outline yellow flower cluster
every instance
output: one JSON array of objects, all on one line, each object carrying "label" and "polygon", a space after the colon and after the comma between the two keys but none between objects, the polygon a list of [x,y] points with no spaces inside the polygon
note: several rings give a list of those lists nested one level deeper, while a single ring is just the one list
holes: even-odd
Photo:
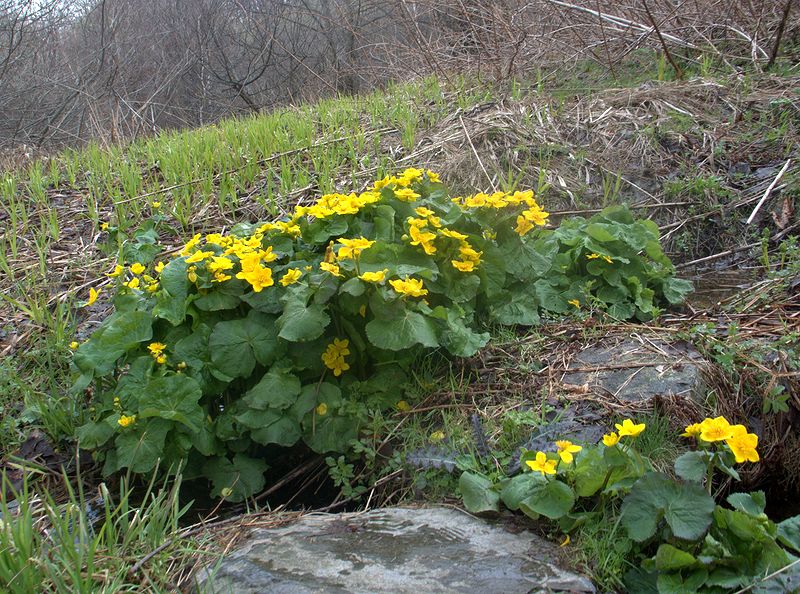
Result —
[{"label": "yellow flower cluster", "polygon": [[731,425],[725,417],[719,416],[715,418],[706,418],[700,423],[692,424],[686,427],[682,436],[697,438],[705,442],[711,443],[724,441],[733,453],[737,463],[750,462],[758,462],[760,458],[757,451],[758,435],[749,433],[743,425]]},{"label": "yellow flower cluster", "polygon": [[589,260],[601,258],[605,261],[610,264],[613,263],[613,259],[606,255],[602,255],[595,253],[593,253],[586,256]]},{"label": "yellow flower cluster", "polygon": [[333,193],[324,195],[318,199],[316,203],[308,207],[297,207],[295,210],[295,217],[306,216],[310,216],[319,219],[323,219],[335,214],[342,215],[356,214],[366,205],[379,201],[381,197],[379,193],[375,191],[367,191],[357,195],[355,193],[347,194]]},{"label": "yellow flower cluster", "polygon": [[349,364],[345,361],[345,357],[350,354],[348,339],[340,340],[336,337],[333,342],[328,345],[325,352],[322,355],[322,360],[325,365],[333,371],[333,375],[337,377],[350,368]]},{"label": "yellow flower cluster", "polygon": [[574,459],[573,454],[581,451],[582,447],[567,440],[559,440],[555,442],[558,459],[554,458],[549,458],[545,452],[537,452],[534,460],[527,460],[526,464],[532,471],[542,473],[542,475],[552,474],[556,474],[559,460],[567,464],[571,464]]},{"label": "yellow flower cluster", "polygon": [[459,205],[463,210],[480,208],[500,210],[509,207],[518,207],[523,204],[529,207],[517,216],[515,231],[521,236],[525,235],[536,226],[545,226],[549,213],[543,211],[535,199],[532,190],[522,192],[518,191],[511,193],[499,191],[491,194],[479,193],[462,198],[458,196],[451,201]]},{"label": "yellow flower cluster", "polygon": [[166,362],[167,358],[164,352],[166,345],[162,343],[158,342],[152,342],[147,347],[151,354],[158,364],[163,364]]},{"label": "yellow flower cluster", "polygon": [[[375,191],[379,191],[385,187],[389,187],[393,189],[395,195],[398,199],[406,201],[412,201],[417,198],[409,198],[413,194],[402,191],[414,183],[422,181],[424,175],[432,183],[440,183],[440,176],[429,169],[425,171],[413,167],[407,169],[399,176],[387,176],[375,182],[373,187]],[[398,195],[398,189],[400,189],[400,193]]]},{"label": "yellow flower cluster", "polygon": [[[144,273],[146,268],[143,264],[136,262],[129,267],[130,274],[132,272],[132,277],[122,282],[122,286],[131,289],[144,289],[151,293],[155,292],[159,286],[158,280]],[[114,278],[121,277],[126,274],[126,270],[124,266],[117,264],[112,272],[105,274],[110,278]],[[90,298],[86,305],[90,305],[94,303],[99,293],[99,290],[92,295],[93,289],[90,289]],[[160,261],[156,269],[157,274],[164,267]]]}]

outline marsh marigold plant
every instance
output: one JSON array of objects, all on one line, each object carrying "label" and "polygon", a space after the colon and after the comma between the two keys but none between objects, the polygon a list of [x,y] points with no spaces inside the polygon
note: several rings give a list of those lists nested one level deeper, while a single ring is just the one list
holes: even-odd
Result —
[{"label": "marsh marigold plant", "polygon": [[[674,268],[661,250],[654,223],[634,220],[626,207],[612,207],[589,219],[574,218],[551,230],[541,197],[529,190],[451,197],[435,171],[410,168],[381,178],[364,191],[327,193],[279,220],[234,226],[229,233],[194,234],[170,260],[156,253],[117,263],[106,275],[115,282],[114,312],[88,340],[73,350],[74,393],[93,390],[92,417],[77,433],[82,447],[95,451],[107,474],[126,468],[138,474],[184,462],[188,474],[210,478],[214,494],[238,501],[260,490],[270,461],[264,454],[302,442],[317,452],[344,452],[359,434],[359,427],[373,410],[393,411],[399,404],[410,366],[422,349],[436,348],[454,357],[470,357],[488,342],[485,324],[537,325],[541,317],[575,312],[574,303],[592,303],[618,318],[651,319],[664,304],[680,302],[690,285],[674,278]],[[577,452],[569,447],[561,451],[561,461]]]}]

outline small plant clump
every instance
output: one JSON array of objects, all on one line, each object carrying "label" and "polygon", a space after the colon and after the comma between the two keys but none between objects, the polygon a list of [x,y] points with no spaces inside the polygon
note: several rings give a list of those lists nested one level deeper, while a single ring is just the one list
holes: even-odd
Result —
[{"label": "small plant clump", "polygon": [[107,275],[115,279],[114,312],[85,343],[73,346],[74,393],[91,392],[91,420],[77,430],[81,446],[95,451],[107,474],[123,469],[142,474],[152,471],[160,459],[162,467],[184,463],[187,477],[206,477],[213,482],[212,495],[238,501],[259,491],[275,448],[302,442],[316,452],[346,452],[373,411],[399,407],[407,369],[421,350],[437,348],[455,357],[470,357],[490,340],[483,323],[537,325],[542,315],[558,315],[585,309],[602,309],[615,318],[649,320],[666,304],[680,302],[692,286],[674,277],[674,268],[660,247],[657,227],[650,221],[635,221],[626,207],[612,207],[589,219],[573,218],[554,230],[544,229],[548,218],[532,191],[499,192],[451,198],[435,172],[411,168],[396,176],[386,176],[362,194],[326,194],[309,206],[297,206],[291,216],[275,222],[236,225],[229,234],[195,235],[171,260],[157,261],[151,232],[144,250],[128,250],[141,260],[123,260]]},{"label": "small plant clump", "polygon": [[727,497],[728,508],[716,503],[711,494],[715,470],[739,481],[736,464],[759,462],[758,437],[742,425],[733,424],[721,416],[687,426],[682,436],[693,440],[696,448],[678,457],[674,464],[675,477],[654,470],[652,464],[637,451],[635,439],[647,429],[645,424],[626,419],[597,444],[580,446],[567,440],[554,441],[554,452],[524,451],[521,456],[522,474],[497,480],[479,472],[465,471],[458,481],[465,506],[472,512],[498,511],[501,503],[534,519],[545,518],[556,521],[563,533],[578,533],[594,521],[612,522],[623,527],[626,534],[616,533],[614,548],[626,552],[633,569],[625,577],[626,592],[723,592],[746,587],[789,565],[800,551],[800,515],[775,524],[765,515],[766,500],[763,492],[735,493]]}]

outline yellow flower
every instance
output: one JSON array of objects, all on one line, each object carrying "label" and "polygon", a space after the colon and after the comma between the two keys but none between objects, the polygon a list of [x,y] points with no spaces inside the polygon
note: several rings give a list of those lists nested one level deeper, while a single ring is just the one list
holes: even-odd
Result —
[{"label": "yellow flower", "polygon": [[339,266],[337,265],[326,262],[320,262],[320,269],[329,273],[337,277],[341,277],[343,276],[340,272]]},{"label": "yellow flower", "polygon": [[437,443],[445,439],[445,433],[442,431],[436,431],[431,434],[429,440],[433,443]]},{"label": "yellow flower", "polygon": [[190,264],[194,263],[198,263],[203,261],[214,256],[214,251],[204,251],[198,250],[186,259],[186,262]]},{"label": "yellow flower", "polygon": [[533,224],[527,219],[524,216],[520,215],[517,218],[517,225],[515,228],[515,232],[521,236],[521,237],[525,235],[533,228]]},{"label": "yellow flower", "polygon": [[527,210],[523,211],[522,216],[527,220],[535,225],[544,226],[549,215],[550,214],[542,210],[535,204]]},{"label": "yellow flower", "polygon": [[135,289],[139,287],[140,283],[140,279],[138,277],[134,277],[134,278],[127,282],[122,283],[124,284],[122,285],[131,289]]},{"label": "yellow flower", "polygon": [[196,266],[190,266],[187,270],[187,277],[190,282],[195,283],[197,282],[198,278],[196,272]]},{"label": "yellow flower", "polygon": [[287,271],[279,281],[281,285],[285,287],[292,284],[296,283],[300,278],[303,274],[301,270],[296,268],[292,268]]},{"label": "yellow flower", "polygon": [[746,461],[753,462],[758,462],[760,458],[756,450],[758,443],[758,436],[755,434],[750,434],[744,426],[740,425],[735,425],[731,426],[732,434],[731,438],[725,440],[735,457],[736,463],[742,463]]},{"label": "yellow flower", "polygon": [[337,256],[338,259],[345,259],[358,258],[363,250],[367,249],[373,245],[375,241],[368,240],[362,236],[361,238],[351,239],[341,238],[337,240],[342,246],[339,250]]},{"label": "yellow flower", "polygon": [[424,217],[426,218],[435,215],[435,212],[425,207],[417,207],[414,212],[420,217]]},{"label": "yellow flower", "polygon": [[459,252],[461,255],[463,260],[471,261],[477,264],[480,262],[480,258],[483,252],[477,252],[468,242],[464,241],[460,247]]},{"label": "yellow flower", "polygon": [[475,261],[467,261],[451,260],[451,265],[458,270],[462,272],[470,272],[474,271]]},{"label": "yellow flower", "polygon": [[401,294],[416,297],[420,297],[428,294],[427,290],[423,288],[423,280],[406,278],[405,280],[390,280],[389,282],[395,291]]},{"label": "yellow flower", "polygon": [[384,281],[388,272],[388,269],[385,269],[381,271],[371,272],[365,272],[359,276],[360,279],[369,282],[379,283]]},{"label": "yellow flower", "polygon": [[332,373],[337,377],[350,368],[349,364],[345,360],[345,356],[350,355],[349,344],[349,339],[340,340],[336,337],[333,342],[328,345],[325,352],[322,355],[322,359],[325,365],[334,372]]},{"label": "yellow flower", "polygon": [[575,308],[580,309],[581,305],[579,300],[575,299],[571,300],[570,300],[567,302],[575,307]]},{"label": "yellow flower", "polygon": [[93,305],[96,301],[101,291],[96,289],[92,287],[89,290],[89,297],[87,301],[83,306],[89,306]]},{"label": "yellow flower", "polygon": [[404,400],[401,400],[397,402],[396,407],[398,411],[403,412],[407,412],[411,410],[411,407],[408,402]]},{"label": "yellow flower", "polygon": [[159,261],[156,265],[154,269],[157,274],[161,273],[165,267],[165,263],[161,261]]},{"label": "yellow flower", "polygon": [[323,402],[318,405],[315,410],[317,415],[321,416],[325,416],[327,413],[328,409],[327,404]]},{"label": "yellow flower", "polygon": [[155,358],[157,364],[163,365],[166,361],[167,359],[166,355],[162,354]]},{"label": "yellow flower", "polygon": [[145,270],[145,266],[140,263],[137,262],[132,265],[131,265],[130,269],[133,274],[138,275],[144,272]]},{"label": "yellow flower", "polygon": [[107,222],[105,222],[100,225],[101,232],[102,231],[107,231],[109,228],[109,223]]},{"label": "yellow flower", "polygon": [[136,415],[130,415],[130,416],[122,414],[118,420],[118,423],[121,427],[126,428],[134,424],[136,420]]},{"label": "yellow flower", "polygon": [[200,243],[201,239],[201,234],[198,233],[193,236],[185,245],[181,251],[179,255],[182,256],[188,256],[193,248],[194,248]]},{"label": "yellow flower", "polygon": [[602,440],[605,446],[610,447],[615,446],[619,441],[620,437],[615,431],[610,433],[603,436]]},{"label": "yellow flower", "polygon": [[161,204],[161,202],[159,201],[153,201],[152,204],[151,202],[152,208],[156,209],[160,208]]},{"label": "yellow flower", "polygon": [[420,197],[421,195],[409,188],[394,189],[394,194],[396,198],[402,201],[410,202],[414,201]]},{"label": "yellow flower", "polygon": [[525,464],[530,467],[532,471],[539,471],[542,475],[551,474],[556,474],[556,470],[557,460],[548,460],[547,455],[543,452],[537,452],[535,460],[527,460]]},{"label": "yellow flower", "polygon": [[444,228],[439,231],[440,235],[451,238],[459,240],[467,240],[468,236],[459,232],[455,231],[445,228]]},{"label": "yellow flower", "polygon": [[629,436],[634,437],[638,435],[645,430],[646,426],[644,423],[638,424],[634,424],[631,419],[625,419],[622,424],[615,424],[615,428],[619,431],[619,437]]},{"label": "yellow flower", "polygon": [[700,425],[700,438],[704,441],[709,442],[724,441],[733,437],[733,431],[731,425],[722,415],[713,419],[707,417]]},{"label": "yellow flower", "polygon": [[410,226],[409,233],[411,240],[411,245],[417,246],[421,246],[427,255],[433,255],[436,251],[436,249],[432,242],[436,237],[435,233],[421,231],[417,226]]},{"label": "yellow flower", "polygon": [[249,267],[236,274],[237,278],[247,281],[251,286],[254,292],[258,293],[265,288],[272,286],[274,283],[272,276],[272,270],[269,268],[264,268],[259,265]]},{"label": "yellow flower", "polygon": [[439,183],[440,181],[440,176],[436,173],[429,169],[425,172],[430,182],[435,183]]},{"label": "yellow flower", "polygon": [[69,348],[73,350],[74,350],[78,349],[80,345],[79,344],[77,341],[73,341],[69,344]]},{"label": "yellow flower", "polygon": [[689,438],[693,437],[695,438],[701,434],[702,428],[700,423],[689,424],[685,429],[685,432],[680,436]]},{"label": "yellow flower", "polygon": [[464,205],[468,207],[475,208],[485,207],[488,195],[484,193],[479,193],[468,197],[464,199]]},{"label": "yellow flower", "polygon": [[221,256],[213,256],[211,262],[207,263],[207,268],[209,272],[214,273],[232,269],[234,266],[234,262],[225,257]]},{"label": "yellow flower", "polygon": [[563,462],[568,464],[573,462],[573,454],[582,450],[582,447],[574,444],[567,440],[559,440],[554,443],[558,447],[557,453]]},{"label": "yellow flower", "polygon": [[603,255],[602,258],[608,263],[613,263],[613,259],[605,255]]},{"label": "yellow flower", "polygon": [[108,273],[105,275],[111,278],[118,277],[122,275],[125,269],[122,265],[117,264],[114,269],[111,273]]},{"label": "yellow flower", "polygon": [[166,347],[164,343],[157,342],[153,342],[148,345],[148,349],[153,357],[157,357],[162,354]]}]

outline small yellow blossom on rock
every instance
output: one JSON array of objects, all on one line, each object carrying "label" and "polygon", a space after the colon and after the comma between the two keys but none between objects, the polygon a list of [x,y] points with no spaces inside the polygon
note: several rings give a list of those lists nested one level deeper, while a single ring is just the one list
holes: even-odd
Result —
[{"label": "small yellow blossom on rock", "polygon": [[554,443],[558,447],[557,453],[563,462],[569,464],[574,460],[573,454],[581,451],[582,447],[574,444],[570,441],[566,440],[559,440]]},{"label": "small yellow blossom on rock", "polygon": [[526,465],[530,467],[532,471],[536,471],[542,473],[542,475],[552,474],[556,474],[557,460],[548,460],[547,455],[542,451],[536,453],[535,460],[527,460]]}]

